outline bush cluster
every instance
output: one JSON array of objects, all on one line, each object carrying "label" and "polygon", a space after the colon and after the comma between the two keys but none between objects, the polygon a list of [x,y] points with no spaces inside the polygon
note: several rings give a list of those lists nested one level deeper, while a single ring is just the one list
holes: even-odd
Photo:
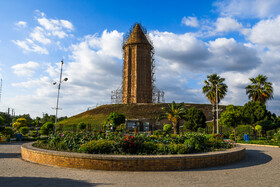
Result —
[{"label": "bush cluster", "polygon": [[95,134],[81,132],[77,133],[70,132],[54,134],[50,135],[48,139],[43,141],[38,141],[35,146],[43,148],[66,151],[87,153],[94,154],[125,154],[152,155],[157,154],[161,155],[166,154],[182,154],[202,152],[213,151],[213,150],[230,148],[236,145],[231,141],[224,141],[222,137],[218,135],[206,135],[195,133],[186,133],[182,135],[152,135],[150,136],[146,134],[125,135],[120,132],[111,132],[105,133],[101,131]]}]

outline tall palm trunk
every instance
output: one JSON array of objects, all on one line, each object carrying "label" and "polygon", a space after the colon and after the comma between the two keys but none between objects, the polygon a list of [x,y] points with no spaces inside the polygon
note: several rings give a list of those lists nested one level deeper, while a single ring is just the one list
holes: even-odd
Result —
[{"label": "tall palm trunk", "polygon": [[213,125],[212,134],[215,134],[215,129],[216,119],[216,115],[215,104],[212,104],[212,108],[213,118]]},{"label": "tall palm trunk", "polygon": [[178,123],[172,122],[174,133],[174,134],[178,134],[179,132],[179,127]]}]

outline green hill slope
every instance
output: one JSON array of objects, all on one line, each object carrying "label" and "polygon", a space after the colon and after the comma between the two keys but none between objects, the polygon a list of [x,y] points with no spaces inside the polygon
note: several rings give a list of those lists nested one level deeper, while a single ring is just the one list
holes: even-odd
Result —
[{"label": "green hill slope", "polygon": [[[58,123],[60,127],[65,125],[68,126],[72,126],[77,124],[81,122],[83,122],[90,125],[94,128],[98,129],[102,127],[104,121],[108,116],[111,112],[117,112],[125,115],[127,119],[157,119],[159,115],[163,112],[161,108],[163,107],[167,107],[169,105],[166,103],[163,103],[159,104],[121,104],[103,105],[96,108],[92,109],[71,117]],[[202,110],[206,116],[207,120],[211,120],[212,118],[212,112],[211,114],[212,106],[209,104],[186,104],[185,103],[186,107],[191,107],[193,106],[198,108]],[[219,107],[224,108],[224,105]]]}]

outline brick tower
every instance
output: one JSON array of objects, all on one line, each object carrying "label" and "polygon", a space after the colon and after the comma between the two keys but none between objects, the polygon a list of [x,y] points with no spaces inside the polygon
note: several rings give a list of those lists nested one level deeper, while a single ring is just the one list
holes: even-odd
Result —
[{"label": "brick tower", "polygon": [[136,103],[153,103],[152,94],[152,72],[151,68],[152,64],[152,55],[151,57],[152,46],[147,39],[140,25],[136,24],[132,32],[127,41],[123,46],[124,54],[123,82],[123,104]]}]

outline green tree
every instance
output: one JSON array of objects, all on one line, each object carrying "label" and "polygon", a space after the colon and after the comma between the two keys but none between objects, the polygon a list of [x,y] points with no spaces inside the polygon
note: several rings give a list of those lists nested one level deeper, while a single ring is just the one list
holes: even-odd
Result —
[{"label": "green tree", "polygon": [[267,100],[273,99],[273,89],[272,84],[271,82],[267,82],[267,77],[263,75],[259,74],[256,78],[250,78],[251,84],[246,87],[246,94],[248,95],[249,99],[251,99],[254,101],[258,101],[262,103],[263,104],[265,104]]},{"label": "green tree", "polygon": [[220,120],[221,124],[225,125],[226,126],[232,127],[234,130],[234,135],[235,141],[237,140],[236,137],[236,127],[242,123],[243,119],[242,107],[231,105],[229,105],[225,108],[227,109],[223,112],[222,112]]},{"label": "green tree", "polygon": [[186,115],[184,117],[185,122],[184,124],[184,128],[193,131],[197,131],[199,127],[200,128],[205,128],[206,126],[206,118],[203,112],[195,107],[192,107],[186,111]]},{"label": "green tree", "polygon": [[117,112],[114,112],[110,113],[110,114],[107,119],[107,121],[111,123],[113,127],[113,131],[115,131],[117,127],[123,123],[125,123],[125,116],[122,114],[118,114]]},{"label": "green tree", "polygon": [[7,137],[8,136],[10,136],[14,134],[14,130],[10,127],[4,127],[4,130],[0,133],[3,135]]},{"label": "green tree", "polygon": [[161,114],[159,118],[159,120],[166,119],[168,119],[172,124],[174,132],[174,134],[179,134],[179,126],[180,120],[182,120],[183,119],[186,112],[186,110],[183,103],[176,104],[174,101],[170,104],[168,104],[168,107],[163,107],[162,109],[164,112],[164,114]]},{"label": "green tree", "polygon": [[46,122],[41,128],[39,131],[40,134],[43,135],[47,135],[54,131],[54,123],[50,122]]},{"label": "green tree", "polygon": [[[212,74],[207,76],[207,80],[204,81],[205,84],[202,89],[202,93],[206,95],[207,99],[211,102],[212,106],[213,120],[213,130],[212,132],[214,135],[215,131],[216,113],[216,98],[218,98],[218,104],[226,95],[228,86],[224,83],[225,79],[226,78],[222,78],[216,74]],[[216,87],[218,93],[216,97]]]},{"label": "green tree", "polygon": [[20,133],[24,135],[28,134],[29,130],[29,128],[27,127],[21,127],[19,130]]},{"label": "green tree", "polygon": [[18,130],[22,127],[26,127],[27,125],[27,120],[24,118],[18,118],[13,124],[13,128],[16,130]]},{"label": "green tree", "polygon": [[244,122],[251,125],[253,130],[254,135],[254,139],[256,139],[257,135],[255,127],[257,122],[265,119],[265,118],[267,114],[266,106],[260,102],[258,101],[250,101],[244,105],[243,110],[243,118]]},{"label": "green tree", "polygon": [[8,114],[3,112],[0,112],[0,116],[4,119],[4,124],[8,124],[8,125],[12,123],[12,119],[11,115]]},{"label": "green tree", "polygon": [[4,120],[3,117],[0,116],[0,132],[4,130],[6,128],[2,125],[4,124]]},{"label": "green tree", "polygon": [[14,118],[13,121],[16,122],[18,118],[19,119],[22,118],[26,119],[26,125],[29,127],[33,126],[32,125],[33,120],[30,116],[29,114],[22,114],[24,115],[19,115]]}]

